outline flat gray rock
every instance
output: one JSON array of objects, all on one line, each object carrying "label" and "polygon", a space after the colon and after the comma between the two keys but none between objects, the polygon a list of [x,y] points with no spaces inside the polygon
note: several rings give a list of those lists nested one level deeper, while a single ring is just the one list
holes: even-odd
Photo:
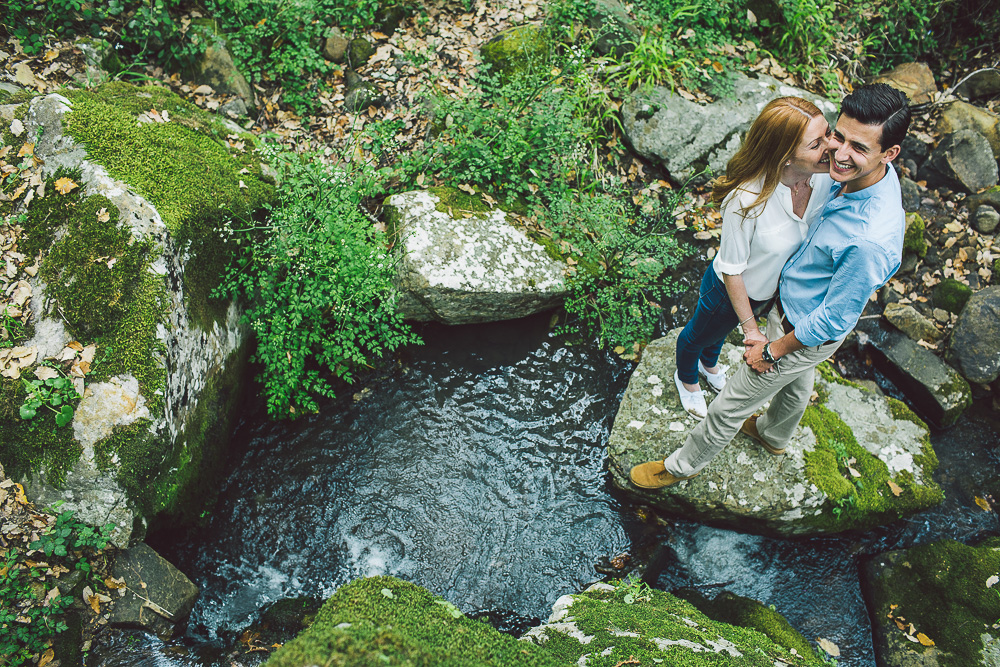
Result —
[{"label": "flat gray rock", "polygon": [[112,605],[108,622],[114,627],[138,628],[165,638],[171,637],[178,626],[187,620],[199,592],[197,587],[183,574],[146,544],[140,543],[118,554],[112,575],[116,579],[124,579],[124,596],[113,590]]},{"label": "flat gray rock", "polygon": [[979,383],[986,384],[993,382],[1000,374],[1000,286],[991,286],[973,294],[969,299],[953,331],[949,344],[948,357],[968,380]]}]

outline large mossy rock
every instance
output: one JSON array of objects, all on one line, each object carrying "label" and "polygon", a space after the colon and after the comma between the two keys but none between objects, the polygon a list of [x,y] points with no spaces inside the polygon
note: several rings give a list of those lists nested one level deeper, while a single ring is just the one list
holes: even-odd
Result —
[{"label": "large mossy rock", "polygon": [[881,554],[864,563],[863,571],[875,638],[876,662],[879,667],[997,667],[1000,663],[1000,578],[1000,541],[994,538],[975,547],[948,540]]},{"label": "large mossy rock", "polygon": [[[94,525],[116,524],[113,541],[122,547],[140,538],[148,521],[157,517],[190,519],[199,515],[221,472],[236,402],[245,375],[247,343],[236,304],[210,297],[234,251],[220,234],[229,219],[247,220],[274,198],[274,187],[263,181],[253,139],[232,124],[200,110],[162,88],[109,83],[93,91],[73,91],[36,98],[18,109],[28,137],[42,136],[33,151],[42,161],[33,200],[14,211],[23,215],[18,249],[28,258],[39,256],[38,271],[30,276],[33,337],[21,345],[36,350],[36,360],[64,355],[70,341],[91,349],[90,367],[78,384],[85,389],[71,426],[58,427],[49,413],[26,423],[17,416],[25,392],[17,380],[3,379],[0,394],[4,408],[0,415],[0,459],[10,474],[23,480],[29,496],[40,507],[59,501],[78,518]],[[79,186],[63,195],[56,178],[68,178]],[[82,357],[53,362],[68,372]],[[21,376],[33,377],[31,367],[20,369]]]},{"label": "large mossy rock", "polygon": [[[614,484],[664,511],[690,519],[747,532],[790,536],[832,533],[884,524],[939,503],[943,494],[931,477],[938,461],[929,441],[927,427],[901,402],[880,396],[839,378],[828,364],[820,365],[815,384],[818,399],[809,406],[784,456],[772,456],[747,436],[740,434],[696,478],[659,490],[646,492],[631,485],[628,476],[631,467],[644,461],[664,458],[681,446],[696,422],[681,408],[673,383],[677,329],[646,347],[641,362],[633,373],[613,426],[608,445],[611,476]],[[721,359],[735,368],[742,362],[741,350],[726,342]]]},{"label": "large mossy rock", "polygon": [[826,99],[763,75],[753,78],[735,74],[732,78],[733,90],[714,102],[704,106],[685,99],[670,88],[660,87],[639,90],[628,97],[622,108],[622,127],[635,151],[646,158],[661,162],[674,181],[683,182],[707,167],[715,174],[723,173],[727,163],[739,147],[743,136],[766,103],[775,98],[792,95],[804,98],[815,104],[833,125],[836,119],[837,107]]},{"label": "large mossy rock", "polygon": [[400,255],[397,271],[396,286],[400,293],[398,308],[406,319],[458,324],[516,319],[558,306],[567,294],[563,276],[565,265],[552,258],[543,246],[533,241],[522,231],[511,224],[509,214],[497,208],[491,209],[478,198],[467,196],[454,189],[434,188],[394,195],[386,200],[385,209],[392,231],[400,239],[396,247]]},{"label": "large mossy rock", "polygon": [[679,667],[695,667],[707,665],[786,667],[822,664],[809,649],[800,644],[798,649],[782,645],[755,629],[732,625],[709,618],[689,602],[668,593],[643,587],[635,590],[596,583],[581,594],[564,596],[556,602],[548,622],[529,631],[522,639],[536,643],[550,650],[565,665],[584,665],[591,667],[632,664],[649,665],[661,664]]},{"label": "large mossy rock", "polygon": [[458,667],[494,665],[498,667],[568,667],[543,648],[521,642],[483,622],[467,618],[451,604],[415,584],[383,576],[356,580],[341,588],[323,604],[311,626],[298,637],[282,646],[266,663],[267,667],[308,667],[312,665],[428,665]]}]

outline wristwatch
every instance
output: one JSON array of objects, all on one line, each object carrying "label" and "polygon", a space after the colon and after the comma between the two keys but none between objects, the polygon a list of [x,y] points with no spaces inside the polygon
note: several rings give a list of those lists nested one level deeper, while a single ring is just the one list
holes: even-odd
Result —
[{"label": "wristwatch", "polygon": [[770,341],[764,345],[762,352],[762,360],[770,364],[776,363],[776,360],[771,353],[770,348]]}]

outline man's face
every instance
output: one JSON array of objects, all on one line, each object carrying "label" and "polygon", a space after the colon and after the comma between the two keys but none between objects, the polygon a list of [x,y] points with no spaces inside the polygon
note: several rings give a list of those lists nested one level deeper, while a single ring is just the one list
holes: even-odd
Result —
[{"label": "man's face", "polygon": [[876,183],[883,177],[885,165],[897,156],[900,148],[894,145],[883,151],[880,142],[882,125],[866,125],[846,115],[840,115],[829,143],[830,163],[830,175],[836,181],[848,184],[844,191],[851,192],[860,190]]}]

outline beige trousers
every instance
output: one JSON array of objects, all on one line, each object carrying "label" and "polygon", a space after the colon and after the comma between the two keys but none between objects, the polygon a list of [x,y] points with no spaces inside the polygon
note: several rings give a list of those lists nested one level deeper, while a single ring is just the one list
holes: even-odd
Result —
[{"label": "beige trousers", "polygon": [[[733,440],[744,421],[770,400],[769,408],[757,421],[758,431],[767,442],[776,448],[784,448],[791,438],[808,404],[813,390],[814,370],[817,365],[831,356],[839,347],[842,341],[836,341],[819,346],[803,348],[780,358],[768,373],[758,374],[745,364],[741,364],[720,393],[709,406],[706,418],[691,431],[682,447],[671,454],[664,462],[666,470],[677,477],[687,477],[699,472]],[[783,334],[777,309],[773,308],[768,316],[767,333],[769,340],[775,340]]]}]

